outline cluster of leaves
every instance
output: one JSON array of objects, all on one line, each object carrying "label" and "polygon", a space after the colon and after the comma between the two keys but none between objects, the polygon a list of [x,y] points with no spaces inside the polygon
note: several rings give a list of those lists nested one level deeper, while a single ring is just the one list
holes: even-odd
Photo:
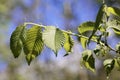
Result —
[{"label": "cluster of leaves", "polygon": [[44,45],[45,45],[54,51],[54,52],[57,57],[57,54],[58,50],[62,48],[63,46],[67,53],[67,54],[72,51],[73,41],[72,37],[67,33],[66,33],[59,29],[55,27],[51,26],[45,26],[43,27],[42,25],[38,26],[40,25],[35,25],[33,26],[29,29],[26,28],[26,25],[22,25],[18,26],[12,34],[11,36],[10,43],[10,47],[15,58],[17,58],[20,54],[23,48],[23,50],[26,56],[26,61],[27,59],[28,64],[41,53],[44,47]]},{"label": "cluster of leaves", "polygon": [[[109,7],[105,4],[103,4],[100,8],[97,15],[96,20],[95,22],[89,21],[82,24],[78,27],[78,30],[79,34],[73,33],[69,31],[60,30],[60,29],[53,26],[45,26],[33,23],[26,23],[23,25],[18,26],[12,34],[11,36],[10,43],[10,47],[13,54],[16,59],[20,54],[23,48],[24,54],[25,52],[27,62],[30,64],[32,60],[38,56],[42,51],[44,47],[44,45],[48,47],[53,50],[56,56],[57,56],[57,52],[63,47],[66,51],[66,55],[72,52],[72,48],[74,44],[74,42],[72,38],[72,36],[77,36],[82,46],[82,47],[86,50],[82,52],[82,61],[81,61],[86,68],[94,72],[95,70],[95,57],[101,58],[105,61],[103,61],[104,68],[106,72],[107,76],[116,66],[119,70],[120,68],[120,57],[118,57],[104,58],[112,51],[113,51],[117,54],[120,54],[120,44],[118,44],[116,45],[116,49],[114,49],[109,45],[107,41],[107,37],[110,36],[109,31],[107,30],[112,29],[115,33],[116,34],[120,34],[120,28],[119,30],[120,25],[120,21],[112,17],[114,16],[120,18],[120,11],[118,8],[114,7]],[[91,41],[93,41],[97,43],[96,48],[93,50],[89,50],[88,51],[87,46],[90,42]],[[30,24],[34,25],[32,27],[28,29],[26,24]],[[91,33],[91,35],[87,36],[84,34],[87,32]]]},{"label": "cluster of leaves", "polygon": [[[82,56],[82,61],[81,61],[86,68],[94,72],[95,70],[95,57],[99,58],[97,59],[102,59],[103,61],[104,68],[106,72],[107,76],[108,76],[113,69],[116,68],[119,70],[120,68],[120,64],[119,64],[120,62],[119,61],[120,57],[116,55],[120,53],[120,46],[119,42],[116,46],[116,49],[114,49],[108,44],[107,37],[111,35],[108,33],[110,33],[109,29],[112,29],[115,34],[119,35],[120,33],[120,24],[119,20],[118,20],[120,17],[120,9],[119,9],[115,7],[108,7],[107,5],[103,4],[100,8],[97,15],[96,20],[95,22],[86,22],[79,26],[78,29],[79,33],[83,35],[85,35],[82,33],[89,31],[91,31],[92,32],[89,38],[83,37],[82,38],[85,38],[83,39],[82,40],[81,37],[80,38],[81,46],[82,44],[83,48],[86,48],[86,45],[90,43],[90,41],[93,41],[97,43],[96,48],[93,50],[87,50],[83,51]],[[110,55],[111,51],[114,51],[116,53],[115,57],[113,56],[107,56]],[[117,19],[113,17],[117,17],[118,19]]]}]

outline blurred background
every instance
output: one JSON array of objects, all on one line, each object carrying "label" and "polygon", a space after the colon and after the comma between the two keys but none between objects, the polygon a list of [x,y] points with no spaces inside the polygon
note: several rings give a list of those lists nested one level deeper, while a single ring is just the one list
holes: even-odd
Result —
[{"label": "blurred background", "polygon": [[[32,22],[49,26],[50,25],[55,26],[61,29],[68,30],[72,30],[70,31],[75,32],[77,31],[77,27],[82,23],[86,21],[95,21],[95,18],[97,14],[99,8],[102,3],[102,0],[0,0],[0,80],[106,80],[106,76],[102,66],[102,61],[98,60],[96,62],[96,66],[97,70],[96,73],[93,73],[84,68],[81,68],[80,63],[80,59],[82,50],[83,50],[78,41],[75,42],[73,49],[73,53],[68,56],[64,57],[63,56],[65,53],[65,51],[61,49],[58,54],[58,58],[57,56],[56,58],[54,54],[50,49],[46,48],[42,51],[41,55],[36,58],[38,59],[33,60],[33,61],[30,66],[27,65],[24,54],[21,54],[18,59],[13,58],[13,56],[10,50],[9,46],[9,42],[10,36],[13,31],[19,25],[24,23],[25,22]],[[120,7],[120,0],[106,0],[107,4],[111,6],[115,6]],[[120,80],[119,72],[114,70],[110,75],[110,79],[113,80]],[[117,43],[116,39],[119,37],[115,37],[112,44],[113,46]]]}]

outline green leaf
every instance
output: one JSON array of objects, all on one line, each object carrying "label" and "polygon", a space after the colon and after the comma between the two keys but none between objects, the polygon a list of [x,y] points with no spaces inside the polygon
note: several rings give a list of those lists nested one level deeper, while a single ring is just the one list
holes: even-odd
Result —
[{"label": "green leaf", "polygon": [[98,44],[94,50],[93,50],[97,58],[101,59],[101,60],[106,58],[109,54],[108,54],[110,50],[107,46],[105,46]]},{"label": "green leaf", "polygon": [[87,45],[87,41],[88,39],[81,37],[80,40],[82,47],[85,49]]},{"label": "green leaf", "polygon": [[[93,31],[95,23],[90,21],[88,22],[86,22],[82,24],[78,27],[78,31],[81,35],[82,34],[89,31]],[[85,50],[86,46],[88,39],[84,38],[85,37],[80,37],[80,41],[83,48],[84,48]]]},{"label": "green leaf", "polygon": [[96,32],[98,29],[103,17],[105,10],[104,12],[105,6],[105,4],[103,4],[100,8],[97,15],[95,23],[94,29],[91,35],[88,40],[88,45],[92,37]]},{"label": "green leaf", "polygon": [[115,69],[116,67],[119,72],[120,70],[120,57],[118,57],[114,59],[115,61]]},{"label": "green leaf", "polygon": [[28,61],[28,65],[30,65],[31,61],[37,57],[33,54],[27,54],[26,57],[27,63]]},{"label": "green leaf", "polygon": [[90,21],[88,22],[86,22],[82,24],[78,27],[78,31],[80,34],[84,33],[88,31],[93,31],[95,23]]},{"label": "green leaf", "polygon": [[55,52],[55,53],[57,57],[57,53],[60,48],[63,47],[65,40],[65,38],[63,32],[57,28],[56,28],[52,26],[48,26],[50,27],[45,27],[45,29],[43,33],[43,40],[46,46],[50,48]]},{"label": "green leaf", "polygon": [[109,76],[109,75],[113,69],[115,64],[115,60],[113,59],[106,59],[103,63],[105,71],[106,71],[107,76]]},{"label": "green leaf", "polygon": [[120,29],[116,27],[112,27],[113,31],[117,34],[120,35]]},{"label": "green leaf", "polygon": [[67,53],[64,55],[66,55],[72,52],[72,48],[74,43],[72,38],[69,34],[65,33],[64,32],[65,40],[64,46],[63,46]]},{"label": "green leaf", "polygon": [[33,58],[34,60],[33,56],[37,57],[41,52],[44,46],[42,38],[42,32],[41,34],[42,28],[38,26],[34,26],[28,30],[26,34],[26,38],[27,37],[24,43],[24,51],[26,55],[26,59],[29,65],[32,60]]},{"label": "green leaf", "polygon": [[10,48],[15,58],[17,58],[20,54],[22,50],[23,45],[22,44],[23,35],[26,33],[24,33],[25,29],[25,26],[21,25],[19,26],[18,26],[12,34],[10,40]]},{"label": "green leaf", "polygon": [[115,7],[108,7],[107,10],[107,15],[110,16],[108,15],[112,14],[116,16],[120,17],[120,9]]},{"label": "green leaf", "polygon": [[95,72],[95,58],[94,58],[91,50],[84,50],[86,51],[82,52],[82,62],[85,67],[90,70],[94,72]]}]

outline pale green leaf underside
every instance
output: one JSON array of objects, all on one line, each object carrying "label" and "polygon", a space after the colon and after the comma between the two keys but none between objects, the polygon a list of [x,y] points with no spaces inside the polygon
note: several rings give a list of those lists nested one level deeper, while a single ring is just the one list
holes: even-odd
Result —
[{"label": "pale green leaf underside", "polygon": [[67,53],[68,54],[72,52],[72,48],[74,43],[72,38],[69,34],[65,33],[64,32],[65,39],[64,48]]},{"label": "pale green leaf underside", "polygon": [[10,47],[13,54],[16,59],[20,54],[22,50],[22,38],[24,34],[25,26],[21,25],[22,26],[18,26],[12,34],[10,40]]},{"label": "pale green leaf underside", "polygon": [[[27,57],[29,55],[30,56],[31,55],[38,56],[41,52],[43,48],[44,45],[42,39],[41,27],[37,26],[34,26],[28,30],[26,34],[26,39],[24,43],[24,51]],[[29,61],[27,58],[27,60],[29,63],[27,64],[30,64],[31,60],[31,57]]]},{"label": "pale green leaf underside", "polygon": [[53,50],[57,56],[57,54],[58,50],[64,45],[65,39],[63,32],[57,28],[52,26],[47,26],[49,27],[46,27],[43,33],[43,40],[46,46]]}]

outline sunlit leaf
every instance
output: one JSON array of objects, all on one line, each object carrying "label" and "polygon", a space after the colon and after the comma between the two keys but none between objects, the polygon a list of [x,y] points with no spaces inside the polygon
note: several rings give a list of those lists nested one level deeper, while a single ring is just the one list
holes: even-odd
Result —
[{"label": "sunlit leaf", "polygon": [[115,15],[119,17],[120,17],[120,9],[115,7],[109,7],[108,6],[107,11],[108,16],[111,14]]},{"label": "sunlit leaf", "polygon": [[93,37],[95,33],[98,29],[103,17],[104,13],[104,11],[105,5],[103,4],[100,8],[97,15],[95,23],[94,29],[91,35],[88,40],[88,45],[90,41],[92,37],[92,35]]},{"label": "sunlit leaf", "polygon": [[78,31],[80,34],[84,33],[88,31],[93,31],[95,23],[90,21],[88,22],[86,22],[82,24],[78,27]]},{"label": "sunlit leaf", "polygon": [[91,50],[84,50],[86,51],[82,52],[82,62],[85,67],[90,70],[94,72],[95,72],[95,58],[94,58]]},{"label": "sunlit leaf", "polygon": [[81,37],[80,40],[82,47],[85,49],[87,45],[87,41],[88,39]]},{"label": "sunlit leaf", "polygon": [[36,55],[32,54],[27,54],[26,57],[26,59],[28,63],[29,66],[31,62],[31,61],[36,58]]},{"label": "sunlit leaf", "polygon": [[33,56],[37,57],[41,52],[42,50],[44,45],[42,39],[41,27],[37,26],[34,26],[28,30],[26,34],[26,38],[27,37],[24,43],[24,51],[26,55],[26,59],[28,63],[29,65],[32,60],[33,58],[34,60]]},{"label": "sunlit leaf", "polygon": [[66,54],[64,55],[66,55],[72,52],[72,48],[74,43],[72,38],[69,34],[65,33],[64,32],[65,40],[64,46],[63,46],[66,52]]},{"label": "sunlit leaf", "polygon": [[22,50],[23,45],[22,44],[23,35],[25,35],[24,32],[25,30],[25,26],[21,25],[22,26],[18,26],[12,34],[10,40],[10,47],[13,54],[16,59],[20,54]]},{"label": "sunlit leaf", "polygon": [[49,27],[46,27],[43,33],[43,40],[46,46],[53,50],[55,53],[57,57],[57,53],[60,48],[63,47],[65,40],[65,38],[63,32],[57,28],[56,28],[52,26],[47,26]]},{"label": "sunlit leaf", "polygon": [[[78,31],[81,35],[82,34],[89,31],[93,31],[95,24],[94,22],[88,21],[90,22],[86,22],[82,24],[78,27]],[[85,37],[80,37],[80,39],[79,39],[83,48],[84,48],[85,50],[86,46],[88,39],[84,38]]]},{"label": "sunlit leaf", "polygon": [[115,64],[115,60],[113,59],[106,59],[103,63],[105,71],[106,71],[106,75],[109,76],[109,75],[113,69]]}]

